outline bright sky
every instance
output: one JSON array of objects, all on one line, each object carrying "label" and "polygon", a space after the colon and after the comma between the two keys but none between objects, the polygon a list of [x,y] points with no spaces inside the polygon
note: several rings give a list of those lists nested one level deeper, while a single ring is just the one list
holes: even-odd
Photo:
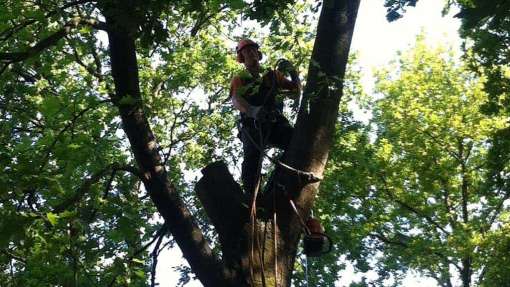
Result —
[{"label": "bright sky", "polygon": [[[366,92],[370,93],[374,82],[372,75],[373,69],[383,66],[395,59],[397,51],[405,50],[414,44],[416,36],[425,30],[428,41],[432,44],[452,45],[454,47],[460,47],[460,39],[457,32],[460,22],[450,15],[442,17],[441,13],[445,0],[419,0],[416,8],[409,8],[403,18],[391,23],[386,22],[383,0],[362,0],[358,15],[351,49],[359,53],[359,63],[362,67],[363,77],[363,84]],[[183,262],[181,254],[177,247],[175,249],[162,252],[159,258],[159,263],[157,269],[157,282],[163,287],[172,287],[177,285],[179,274],[173,268]],[[437,286],[434,280],[421,277],[415,274],[409,274],[401,286],[410,287],[432,287]],[[361,274],[355,274],[352,266],[347,266],[346,270],[342,272],[336,286],[341,287],[348,286],[353,280],[357,281],[361,278]],[[185,287],[198,287],[203,286],[196,281],[192,281]],[[374,278],[375,274],[368,273],[367,278]]]}]

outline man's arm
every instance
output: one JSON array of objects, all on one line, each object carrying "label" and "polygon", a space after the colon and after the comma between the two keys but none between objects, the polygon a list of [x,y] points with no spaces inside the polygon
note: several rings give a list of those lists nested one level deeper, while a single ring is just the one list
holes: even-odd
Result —
[{"label": "man's arm", "polygon": [[242,113],[243,113],[250,117],[255,118],[260,109],[260,107],[256,107],[252,106],[240,95],[239,94],[239,90],[242,86],[242,82],[240,78],[235,76],[232,80],[231,85],[231,96],[234,107]]},{"label": "man's arm", "polygon": [[236,109],[243,113],[247,113],[248,107],[249,105],[246,100],[239,95],[239,89],[242,85],[242,83],[239,77],[234,77],[231,82],[231,97],[233,105]]}]

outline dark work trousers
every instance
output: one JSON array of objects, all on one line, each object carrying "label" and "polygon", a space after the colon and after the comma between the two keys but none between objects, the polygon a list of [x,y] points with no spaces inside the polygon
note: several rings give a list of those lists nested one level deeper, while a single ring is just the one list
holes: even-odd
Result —
[{"label": "dark work trousers", "polygon": [[[247,194],[251,194],[256,186],[258,180],[257,176],[259,172],[258,168],[259,160],[263,155],[257,146],[260,146],[261,141],[260,136],[262,135],[263,141],[264,141],[262,149],[265,149],[269,147],[276,147],[282,149],[286,149],[290,141],[293,132],[293,128],[288,121],[283,115],[278,115],[274,121],[268,122],[256,122],[252,119],[248,118],[244,118],[241,122],[240,138],[243,144],[244,157],[242,165],[242,180],[244,189]],[[256,143],[257,147],[253,144],[252,139]],[[259,131],[260,128],[262,132]]]}]

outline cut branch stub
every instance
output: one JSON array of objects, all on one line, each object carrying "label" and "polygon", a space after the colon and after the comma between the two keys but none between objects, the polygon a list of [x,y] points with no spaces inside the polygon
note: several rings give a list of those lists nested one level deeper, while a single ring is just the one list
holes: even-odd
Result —
[{"label": "cut branch stub", "polygon": [[[240,231],[245,220],[247,220],[248,210],[247,206],[243,204],[243,196],[242,191],[238,183],[234,180],[225,163],[221,162],[211,163],[202,170],[203,176],[198,182],[195,188],[197,195],[203,206],[205,211],[212,223],[215,227],[220,237],[228,236]],[[242,217],[246,217],[244,221]]]},{"label": "cut branch stub", "polygon": [[247,255],[247,250],[246,225],[249,220],[249,214],[248,205],[244,203],[242,191],[238,183],[234,180],[225,163],[221,162],[211,163],[202,170],[203,176],[194,187],[198,197],[201,202],[208,217],[215,228],[221,244],[221,249],[223,254],[224,274],[229,282],[236,282],[232,286],[245,286],[244,281],[246,278],[242,270],[248,268],[242,262],[243,255]]}]

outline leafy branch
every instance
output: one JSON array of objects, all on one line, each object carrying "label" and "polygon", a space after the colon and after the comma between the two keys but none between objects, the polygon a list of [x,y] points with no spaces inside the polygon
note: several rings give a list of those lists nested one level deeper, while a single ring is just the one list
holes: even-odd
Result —
[{"label": "leafy branch", "polygon": [[[13,27],[0,32],[0,41],[5,41],[12,37],[16,33],[32,24],[36,23],[38,21],[35,19],[29,19],[17,24]],[[82,4],[93,2],[92,0],[80,0],[76,1],[70,2],[47,13],[44,17],[44,18],[48,18],[66,9]]]},{"label": "leafy branch", "polygon": [[[20,62],[35,56],[43,51],[48,48],[55,45],[59,41],[71,32],[71,30],[81,25],[87,25],[99,29],[107,30],[105,24],[95,19],[91,18],[87,18],[75,17],[69,22],[65,24],[62,28],[45,38],[41,40],[34,45],[30,47],[24,51],[18,52],[0,52],[0,62],[4,63],[7,65],[17,62]],[[1,71],[5,70],[4,66]]]},{"label": "leafy branch", "polygon": [[59,132],[55,137],[51,144],[46,148],[46,153],[44,157],[43,156],[42,164],[39,169],[39,171],[42,171],[46,165],[53,149],[56,145],[62,136],[67,130],[72,129],[73,129],[78,119],[80,118],[89,111],[94,109],[99,105],[104,103],[111,102],[110,100],[102,100],[97,103],[97,105],[93,105],[86,108],[82,110],[73,116],[73,117],[65,127],[61,130]]},{"label": "leafy branch", "polygon": [[75,191],[74,195],[58,205],[53,209],[53,213],[59,213],[65,211],[70,206],[81,200],[84,195],[88,193],[92,185],[96,183],[102,178],[106,175],[111,172],[110,183],[113,179],[113,175],[119,171],[124,171],[129,172],[140,178],[144,178],[137,168],[127,165],[112,164],[108,166],[95,173],[89,178],[85,180],[79,188]]}]

